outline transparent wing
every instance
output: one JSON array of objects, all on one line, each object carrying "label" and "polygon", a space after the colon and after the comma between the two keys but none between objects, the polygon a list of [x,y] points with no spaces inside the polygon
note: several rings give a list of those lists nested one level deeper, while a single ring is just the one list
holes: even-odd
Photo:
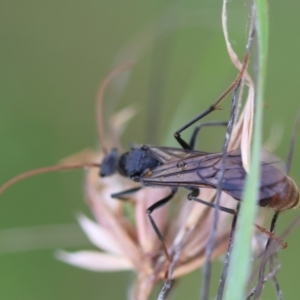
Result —
[{"label": "transparent wing", "polygon": [[180,160],[185,159],[196,156],[207,154],[206,152],[195,151],[193,150],[188,149],[184,149],[168,147],[160,147],[146,146],[149,154],[164,164],[175,162]]},{"label": "transparent wing", "polygon": [[[172,153],[173,148],[167,148],[168,152],[163,148],[153,148],[161,155],[161,150],[164,155],[169,155],[169,161],[164,157],[167,162],[164,163],[145,176],[140,177],[140,182],[145,185],[183,186],[188,188],[211,187],[217,187],[219,177],[222,166],[222,153],[205,153],[192,150],[183,150],[177,149],[175,154]],[[260,191],[259,200],[269,198],[284,191],[287,183],[287,178],[285,170],[285,165],[280,159],[268,152],[262,150],[261,157],[261,170]],[[247,174],[242,165],[241,155],[239,150],[235,150],[228,153],[222,185],[222,189],[236,199],[241,201],[245,180]]]}]

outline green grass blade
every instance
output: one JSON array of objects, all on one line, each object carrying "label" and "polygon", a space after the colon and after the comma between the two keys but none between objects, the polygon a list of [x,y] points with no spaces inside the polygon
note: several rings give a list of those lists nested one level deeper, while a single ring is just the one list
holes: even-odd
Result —
[{"label": "green grass blade", "polygon": [[235,243],[232,254],[231,261],[229,268],[228,279],[225,291],[225,300],[238,300],[245,299],[247,282],[251,268],[251,239],[253,230],[253,226],[257,209],[256,201],[258,194],[260,163],[260,152],[262,136],[263,99],[266,73],[268,36],[268,9],[266,0],[255,0],[256,10],[256,29],[258,41],[258,52],[259,66],[257,82],[256,99],[256,111],[254,119],[254,130],[252,152],[252,158],[249,175],[246,182],[245,191],[238,220],[236,236],[235,237]]}]

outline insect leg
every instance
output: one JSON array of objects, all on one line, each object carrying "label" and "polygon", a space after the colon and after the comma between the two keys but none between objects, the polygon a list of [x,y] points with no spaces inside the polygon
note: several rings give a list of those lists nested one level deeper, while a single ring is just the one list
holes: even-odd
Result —
[{"label": "insect leg", "polygon": [[166,246],[164,242],[164,238],[156,224],[151,214],[152,214],[153,211],[160,207],[164,205],[172,199],[177,191],[177,187],[173,187],[171,188],[171,192],[169,195],[162,199],[158,201],[149,207],[146,212],[152,226],[155,232],[162,244],[163,248],[165,254],[167,259],[171,262],[171,259]]},{"label": "insect leg", "polygon": [[[287,248],[287,243],[277,236],[271,231],[269,231],[265,228],[259,225],[255,224],[254,226],[260,231],[268,236],[270,240],[273,240],[277,242],[282,248],[283,249]],[[196,197],[195,198],[195,193],[194,191],[188,195],[188,200],[192,200],[213,208],[217,207],[216,206],[214,203],[208,202],[203,200]],[[219,210],[233,215],[237,215],[238,211],[237,210],[228,208],[223,206],[219,206]]]},{"label": "insect leg", "polygon": [[226,121],[221,121],[217,122],[208,122],[200,124],[196,126],[192,135],[190,141],[189,145],[190,149],[194,149],[195,148],[196,140],[200,130],[202,127],[217,126],[227,126],[228,124],[228,122]]},{"label": "insect leg", "polygon": [[174,136],[177,141],[181,146],[184,149],[194,149],[181,137],[180,133],[182,132],[189,127],[199,120],[201,119],[213,111],[217,109],[216,103],[214,104],[204,111],[204,112],[197,116],[174,133]]},{"label": "insect leg", "polygon": [[183,126],[174,133],[174,137],[183,148],[184,149],[190,149],[190,145],[185,141],[182,139],[180,133],[207,115],[216,110],[217,110],[219,105],[228,95],[238,84],[243,76],[244,73],[247,67],[249,57],[249,53],[246,53],[244,57],[243,65],[238,75],[233,82],[227,89],[211,106],[201,113],[195,117],[190,121]]},{"label": "insect leg", "polygon": [[[217,207],[216,206],[214,203],[208,202],[203,200],[196,197],[195,196],[194,191],[188,195],[188,200],[192,200],[200,203],[210,207],[213,208]],[[237,210],[228,208],[226,207],[220,206],[217,208],[221,211],[223,211],[233,215],[235,215],[237,214]]]},{"label": "insect leg", "polygon": [[134,193],[138,191],[143,187],[141,186],[139,187],[132,188],[121,192],[120,192],[112,194],[111,195],[112,198],[115,198],[121,200],[127,200],[126,195]]}]

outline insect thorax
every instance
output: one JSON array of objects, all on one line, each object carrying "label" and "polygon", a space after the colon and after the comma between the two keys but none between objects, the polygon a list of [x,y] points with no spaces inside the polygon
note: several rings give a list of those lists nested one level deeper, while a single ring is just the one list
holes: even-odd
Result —
[{"label": "insect thorax", "polygon": [[118,170],[122,176],[131,177],[141,176],[146,170],[150,170],[162,164],[157,159],[150,155],[148,150],[146,149],[141,148],[131,149],[130,151],[125,153],[120,157],[118,165]]}]

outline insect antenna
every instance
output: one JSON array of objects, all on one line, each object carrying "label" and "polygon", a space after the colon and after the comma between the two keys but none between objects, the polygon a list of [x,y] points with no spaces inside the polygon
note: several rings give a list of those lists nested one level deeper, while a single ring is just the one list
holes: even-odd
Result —
[{"label": "insect antenna", "polygon": [[93,163],[89,163],[85,164],[77,164],[61,165],[57,165],[31,170],[20,174],[14,177],[1,186],[0,191],[0,195],[4,193],[7,189],[18,182],[30,177],[47,173],[70,170],[75,169],[81,169],[86,168],[97,167],[97,168],[101,167],[101,164]]},{"label": "insect antenna", "polygon": [[[256,286],[254,299],[259,299],[261,294],[264,283],[265,269],[267,264],[269,260],[272,256],[273,254],[270,248],[271,243],[272,239],[272,235],[270,235],[266,245],[259,272],[259,276],[257,286]],[[300,111],[299,109],[298,114],[295,123],[292,135],[290,140],[290,144],[286,163],[287,169],[287,174],[289,173],[293,154],[296,136],[299,129],[300,123]],[[279,216],[280,211],[276,211],[273,216],[271,223],[270,230],[271,234],[274,234],[277,220]],[[279,288],[276,290],[281,292]]]},{"label": "insect antenna", "polygon": [[[103,152],[106,154],[108,153],[107,147],[106,140],[103,128],[102,105],[104,93],[109,83],[118,75],[132,66],[133,62],[127,62],[118,66],[110,72],[108,76],[101,83],[97,93],[96,104],[96,113],[97,125],[98,133]],[[101,163],[82,163],[80,164],[63,164],[45,167],[32,170],[22,173],[14,177],[8,181],[0,187],[0,195],[4,193],[10,187],[18,182],[30,177],[47,173],[77,169],[82,169],[95,167],[97,168],[101,168]]]}]

